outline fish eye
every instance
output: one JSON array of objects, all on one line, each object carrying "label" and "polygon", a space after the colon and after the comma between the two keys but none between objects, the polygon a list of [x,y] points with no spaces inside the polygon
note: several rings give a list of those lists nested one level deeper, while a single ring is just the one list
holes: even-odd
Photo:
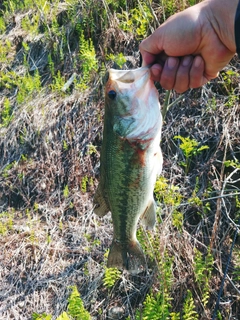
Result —
[{"label": "fish eye", "polygon": [[116,93],[114,90],[110,90],[108,93],[108,97],[112,100],[114,100],[117,94]]}]

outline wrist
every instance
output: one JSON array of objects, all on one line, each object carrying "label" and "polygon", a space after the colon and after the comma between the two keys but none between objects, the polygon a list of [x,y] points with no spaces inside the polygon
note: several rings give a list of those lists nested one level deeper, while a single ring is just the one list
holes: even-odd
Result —
[{"label": "wrist", "polygon": [[229,51],[236,53],[235,30],[235,18],[238,4],[240,0],[205,0],[206,4],[209,9],[209,19],[219,38]]}]

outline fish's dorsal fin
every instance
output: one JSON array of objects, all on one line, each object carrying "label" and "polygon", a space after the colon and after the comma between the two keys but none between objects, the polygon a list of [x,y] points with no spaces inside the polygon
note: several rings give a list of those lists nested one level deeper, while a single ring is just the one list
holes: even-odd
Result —
[{"label": "fish's dorsal fin", "polygon": [[102,217],[107,214],[110,210],[106,197],[104,197],[104,193],[102,190],[102,184],[100,183],[98,187],[94,196],[93,202],[94,206],[94,213],[98,215],[100,217]]},{"label": "fish's dorsal fin", "polygon": [[153,229],[156,221],[156,204],[153,198],[145,210],[141,217],[141,221],[144,226],[149,230]]}]

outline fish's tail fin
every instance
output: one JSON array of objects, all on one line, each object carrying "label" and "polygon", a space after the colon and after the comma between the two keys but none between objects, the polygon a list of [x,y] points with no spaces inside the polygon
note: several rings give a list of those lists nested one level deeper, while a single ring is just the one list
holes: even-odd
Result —
[{"label": "fish's tail fin", "polygon": [[131,274],[137,274],[145,270],[146,268],[146,261],[145,256],[141,247],[138,241],[137,240],[133,241],[129,241],[128,243],[124,244],[122,244],[115,240],[113,240],[112,245],[111,245],[108,257],[107,267],[115,267],[119,269],[124,269],[128,270]]}]

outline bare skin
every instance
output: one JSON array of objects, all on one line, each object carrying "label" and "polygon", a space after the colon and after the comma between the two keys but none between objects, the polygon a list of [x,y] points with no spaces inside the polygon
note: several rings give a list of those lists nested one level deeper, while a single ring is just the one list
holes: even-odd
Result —
[{"label": "bare skin", "polygon": [[229,62],[236,52],[236,48],[234,30],[234,21],[238,0],[206,0],[200,3],[172,16],[151,35],[140,44],[140,50],[143,60],[143,67],[152,63],[151,71],[153,80],[157,81],[167,90],[174,89],[180,93],[192,88],[196,88],[201,86],[210,80],[217,77],[219,72]]}]

